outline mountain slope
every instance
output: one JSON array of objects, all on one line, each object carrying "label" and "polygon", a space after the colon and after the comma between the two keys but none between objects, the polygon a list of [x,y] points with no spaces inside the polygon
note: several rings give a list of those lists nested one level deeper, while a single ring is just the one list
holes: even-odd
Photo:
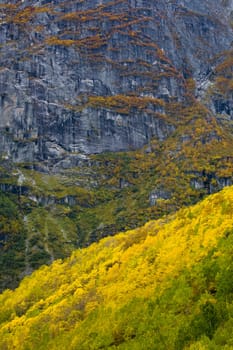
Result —
[{"label": "mountain slope", "polygon": [[185,205],[196,203],[206,195],[216,192],[233,183],[232,36],[232,1],[161,1],[153,2],[146,0],[88,1],[41,1],[2,1],[0,3],[0,217],[0,261],[2,268],[0,272],[0,290],[16,287],[21,278],[45,263],[50,264],[54,259],[67,257],[74,248],[86,246],[103,237],[143,225],[147,221],[175,211]]},{"label": "mountain slope", "polygon": [[70,258],[64,261],[56,261],[49,267],[43,267],[22,281],[20,287],[13,291],[5,291],[0,297],[1,349],[75,349],[169,349],[197,349],[221,348],[230,349],[232,345],[232,293],[233,195],[233,188],[229,187],[219,193],[210,196],[200,203],[157,221],[148,223],[143,227],[105,239],[85,249],[74,252]]}]

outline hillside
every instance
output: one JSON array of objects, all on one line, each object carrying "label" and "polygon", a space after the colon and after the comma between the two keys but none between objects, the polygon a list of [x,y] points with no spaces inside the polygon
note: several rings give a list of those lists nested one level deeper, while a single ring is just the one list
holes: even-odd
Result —
[{"label": "hillside", "polygon": [[55,259],[67,257],[76,248],[85,246],[104,237],[142,225],[149,220],[155,219],[198,201],[207,195],[233,184],[232,66],[232,1],[171,1],[99,0],[7,1],[1,0],[0,5],[0,233],[0,290],[16,287],[22,278],[43,264],[49,264]]},{"label": "hillside", "polygon": [[0,347],[5,350],[54,349],[146,349],[231,349],[233,345],[232,331],[233,325],[232,285],[233,271],[232,251],[233,241],[233,187],[229,187],[216,194],[209,196],[202,202],[156,221],[150,221],[143,227],[103,239],[87,248],[75,251],[69,259],[56,261],[50,266],[44,266],[22,281],[19,287],[14,291],[6,290],[0,297]]}]

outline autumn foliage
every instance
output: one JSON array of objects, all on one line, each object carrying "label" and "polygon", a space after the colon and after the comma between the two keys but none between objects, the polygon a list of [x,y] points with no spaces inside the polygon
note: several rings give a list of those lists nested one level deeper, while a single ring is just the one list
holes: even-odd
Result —
[{"label": "autumn foliage", "polygon": [[49,267],[44,266],[30,276],[25,278],[15,291],[6,290],[0,297],[0,345],[1,349],[91,349],[207,349],[212,348],[219,349],[232,340],[232,285],[233,267],[231,250],[233,241],[233,188],[229,187],[217,194],[210,196],[197,205],[182,210],[171,216],[149,222],[143,227],[107,238],[84,249],[75,251],[69,259],[56,261]]}]

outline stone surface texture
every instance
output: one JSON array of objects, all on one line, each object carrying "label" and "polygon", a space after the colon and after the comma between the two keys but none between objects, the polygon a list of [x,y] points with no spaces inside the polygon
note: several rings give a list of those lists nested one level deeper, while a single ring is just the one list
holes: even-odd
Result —
[{"label": "stone surface texture", "polygon": [[[177,124],[166,119],[165,105],[171,101],[185,101],[187,78],[196,80],[197,97],[202,98],[209,84],[215,68],[221,58],[219,53],[230,49],[233,37],[230,24],[233,7],[233,1],[177,1],[125,0],[108,1],[104,0],[70,1],[30,1],[23,1],[0,1],[0,148],[1,156],[5,159],[9,158],[16,162],[26,162],[45,161],[57,163],[67,158],[69,154],[86,154],[137,149],[149,143],[152,137],[162,141],[175,130]],[[209,103],[214,113],[227,113],[231,118],[232,102],[229,98],[225,100],[214,100]]]}]

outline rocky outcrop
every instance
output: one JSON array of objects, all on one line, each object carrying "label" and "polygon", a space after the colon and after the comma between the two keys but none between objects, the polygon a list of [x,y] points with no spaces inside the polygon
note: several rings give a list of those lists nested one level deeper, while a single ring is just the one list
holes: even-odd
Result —
[{"label": "rocky outcrop", "polygon": [[219,177],[214,174],[215,173],[205,173],[205,171],[201,172],[196,172],[195,176],[193,173],[193,178],[191,179],[190,184],[195,190],[204,190],[209,194],[215,193],[216,192],[224,188],[224,187],[231,186],[232,184],[232,177]]},{"label": "rocky outcrop", "polygon": [[[24,1],[0,2],[0,21],[0,147],[2,158],[10,158],[17,162],[31,162],[47,160],[55,163],[66,158],[68,153],[100,153],[106,151],[119,151],[139,148],[146,144],[154,137],[163,141],[176,127],[176,121],[168,120],[166,116],[166,103],[185,100],[187,89],[186,79],[194,78],[200,91],[218,62],[218,54],[230,47],[233,37],[229,21],[232,8],[231,2],[203,1],[162,1],[152,2],[148,0],[86,1]],[[226,108],[218,105],[221,110]]]}]

